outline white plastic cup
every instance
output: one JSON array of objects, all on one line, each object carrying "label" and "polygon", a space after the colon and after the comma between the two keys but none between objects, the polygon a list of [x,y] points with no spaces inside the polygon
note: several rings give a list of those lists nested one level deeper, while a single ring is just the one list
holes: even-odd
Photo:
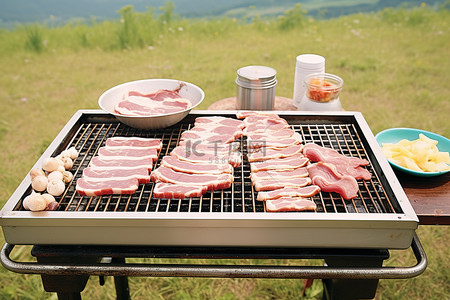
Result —
[{"label": "white plastic cup", "polygon": [[319,55],[313,54],[303,54],[297,56],[296,61],[293,97],[293,105],[299,109],[301,103],[306,91],[306,87],[304,81],[306,76],[315,73],[325,73],[325,58]]}]

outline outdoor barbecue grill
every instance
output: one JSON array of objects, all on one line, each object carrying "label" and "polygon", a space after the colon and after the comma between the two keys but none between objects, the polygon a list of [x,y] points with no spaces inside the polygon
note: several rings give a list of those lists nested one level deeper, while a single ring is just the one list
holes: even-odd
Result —
[{"label": "outdoor barbecue grill", "polygon": [[[73,167],[74,179],[61,197],[56,197],[59,204],[58,211],[30,212],[23,209],[22,201],[31,192],[30,179],[26,177],[2,209],[0,219],[6,242],[0,253],[0,260],[5,268],[14,272],[41,275],[46,292],[58,292],[58,299],[79,299],[90,275],[114,276],[117,299],[129,299],[128,276],[212,277],[241,278],[299,278],[322,279],[324,284],[324,299],[347,299],[374,298],[380,278],[410,278],[420,275],[428,265],[426,255],[415,233],[418,220],[398,181],[379,148],[368,126],[360,113],[348,112],[319,113],[279,112],[302,137],[305,143],[310,142],[333,148],[346,155],[369,159],[370,181],[358,181],[360,191],[357,198],[349,201],[334,193],[321,193],[313,197],[318,208],[314,212],[266,213],[264,202],[257,201],[250,179],[250,168],[245,156],[247,152],[245,138],[241,141],[242,165],[234,169],[234,182],[229,189],[210,192],[199,198],[177,199],[157,199],[152,196],[153,183],[142,185],[133,195],[109,195],[98,197],[80,197],[75,190],[76,181],[108,137],[116,136],[135,136],[162,139],[163,145],[154,168],[158,167],[161,158],[177,146],[181,133],[191,128],[197,116],[216,115],[234,117],[234,113],[227,111],[194,111],[179,123],[165,129],[151,130],[137,130],[124,125],[108,114],[97,110],[82,110],[74,115],[36,163],[34,167],[40,167],[42,160],[74,145],[81,152]],[[281,259],[324,259],[325,266],[214,264],[178,264],[126,263],[125,258]],[[390,257],[387,249],[405,249],[411,247],[418,263],[410,267],[383,267],[383,261]],[[16,262],[9,257],[14,247],[21,244],[34,245],[31,252],[38,262]]]},{"label": "outdoor barbecue grill", "polygon": [[75,146],[80,154],[73,166],[74,179],[67,187],[63,195],[57,198],[60,208],[56,211],[34,212],[24,211],[21,201],[31,192],[30,179],[26,177],[1,211],[1,221],[6,241],[12,244],[152,245],[167,246],[240,246],[402,249],[409,247],[418,224],[418,220],[406,196],[378,146],[369,128],[361,114],[356,112],[301,113],[297,112],[283,112],[280,116],[286,119],[295,131],[301,134],[305,143],[312,142],[335,149],[346,155],[368,159],[371,163],[366,168],[372,173],[372,179],[368,181],[358,180],[360,191],[357,198],[350,201],[344,199],[337,194],[323,192],[312,197],[318,208],[313,212],[270,213],[265,211],[265,203],[257,200],[250,179],[250,168],[245,156],[247,151],[245,140],[241,141],[242,165],[234,169],[234,182],[230,188],[206,193],[203,197],[183,199],[157,199],[152,196],[153,183],[142,185],[133,195],[109,195],[98,197],[79,196],[75,189],[76,180],[81,177],[82,171],[109,137],[116,136],[134,136],[162,139],[163,146],[154,168],[158,167],[160,159],[178,145],[181,133],[191,128],[196,117],[208,115],[235,116],[231,111],[196,111],[177,124],[164,129],[152,130],[133,129],[119,122],[110,115],[96,110],[83,110],[76,113],[44,153],[34,167],[39,167],[44,158],[56,155],[66,148]]}]

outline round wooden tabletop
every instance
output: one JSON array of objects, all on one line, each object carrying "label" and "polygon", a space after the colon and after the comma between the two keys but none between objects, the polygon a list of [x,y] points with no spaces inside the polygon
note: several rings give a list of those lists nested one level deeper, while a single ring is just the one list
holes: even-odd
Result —
[{"label": "round wooden tabletop", "polygon": [[[237,110],[236,104],[238,98],[234,97],[230,97],[228,98],[222,99],[215,102],[211,104],[208,108],[208,110]],[[274,110],[281,111],[293,111],[298,109],[292,104],[292,100],[291,98],[276,96],[275,99],[275,103]]]}]

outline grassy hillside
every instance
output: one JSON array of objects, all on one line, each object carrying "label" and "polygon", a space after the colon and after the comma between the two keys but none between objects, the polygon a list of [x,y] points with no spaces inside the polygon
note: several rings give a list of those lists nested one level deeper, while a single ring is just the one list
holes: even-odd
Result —
[{"label": "grassy hillside", "polygon": [[[205,89],[206,97],[200,108],[205,110],[214,101],[235,95],[236,70],[242,66],[257,64],[271,66],[278,71],[277,95],[292,97],[296,55],[303,53],[316,53],[326,56],[326,71],[341,76],[345,81],[341,99],[346,110],[361,111],[374,133],[389,127],[415,127],[450,136],[450,129],[448,125],[450,66],[448,51],[450,47],[450,11],[443,9],[436,12],[426,7],[411,9],[389,9],[376,14],[357,14],[330,20],[320,21],[306,17],[297,7],[277,19],[256,19],[249,23],[233,19],[196,20],[174,20],[169,6],[160,17],[135,12],[129,8],[122,10],[123,22],[108,21],[87,26],[82,24],[69,24],[63,27],[49,28],[41,25],[23,26],[12,31],[0,30],[0,141],[1,153],[0,204],[5,203],[40,155],[72,115],[79,109],[96,108],[99,95],[108,88],[127,81],[146,78],[174,78],[191,82]],[[130,282],[133,299],[189,299],[188,291],[193,299],[298,299],[303,280],[211,279],[171,278],[132,278]],[[449,292],[450,267],[448,242],[450,235],[449,227],[421,226],[418,231],[429,259],[429,267],[423,275],[409,280],[381,280],[376,299],[444,299]],[[0,272],[0,299],[55,299],[43,291],[39,276],[14,274],[2,268]],[[99,287],[95,278],[91,278],[84,294],[85,299],[113,299],[112,279],[108,278],[106,287]],[[403,266],[414,264],[413,254],[408,251],[392,251],[389,265]],[[306,299],[319,299],[321,286],[317,280]],[[28,247],[20,247],[13,257],[21,260],[29,260]],[[291,261],[273,261],[272,263],[295,264]]]}]

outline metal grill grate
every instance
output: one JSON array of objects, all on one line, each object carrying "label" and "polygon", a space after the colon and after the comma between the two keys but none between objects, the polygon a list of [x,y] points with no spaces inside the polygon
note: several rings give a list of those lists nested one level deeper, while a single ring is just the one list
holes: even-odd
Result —
[{"label": "metal grill grate", "polygon": [[[99,148],[104,145],[107,138],[114,136],[132,136],[162,139],[163,145],[158,159],[153,168],[158,167],[162,157],[169,154],[177,145],[182,132],[189,129],[193,124],[194,118],[190,117],[181,123],[165,129],[148,131],[133,129],[123,124],[112,121],[100,120],[82,123],[76,128],[68,147],[74,146],[79,150],[80,154],[73,167],[74,179],[63,195],[56,198],[60,205],[58,211],[67,211],[111,212],[115,211],[128,212],[222,212],[226,213],[241,212],[249,213],[256,212],[265,212],[265,203],[256,200],[257,193],[253,189],[250,179],[250,166],[245,157],[247,151],[245,140],[241,141],[241,152],[244,158],[241,166],[234,169],[234,182],[230,188],[206,193],[203,197],[183,199],[159,199],[152,197],[153,183],[141,185],[133,195],[109,195],[98,197],[79,196],[75,189],[76,180],[80,178],[83,170],[97,153]],[[366,167],[372,174],[372,179],[368,181],[358,180],[360,191],[358,197],[350,201],[343,199],[339,194],[322,192],[312,198],[317,206],[316,213],[403,213],[394,196],[384,189],[379,176],[371,164]],[[358,133],[357,129],[353,123],[334,122],[317,120],[305,122],[289,122],[294,130],[301,134],[305,143],[312,142],[335,149],[348,156],[354,156],[371,160]],[[22,210],[21,204],[17,209]]]}]

